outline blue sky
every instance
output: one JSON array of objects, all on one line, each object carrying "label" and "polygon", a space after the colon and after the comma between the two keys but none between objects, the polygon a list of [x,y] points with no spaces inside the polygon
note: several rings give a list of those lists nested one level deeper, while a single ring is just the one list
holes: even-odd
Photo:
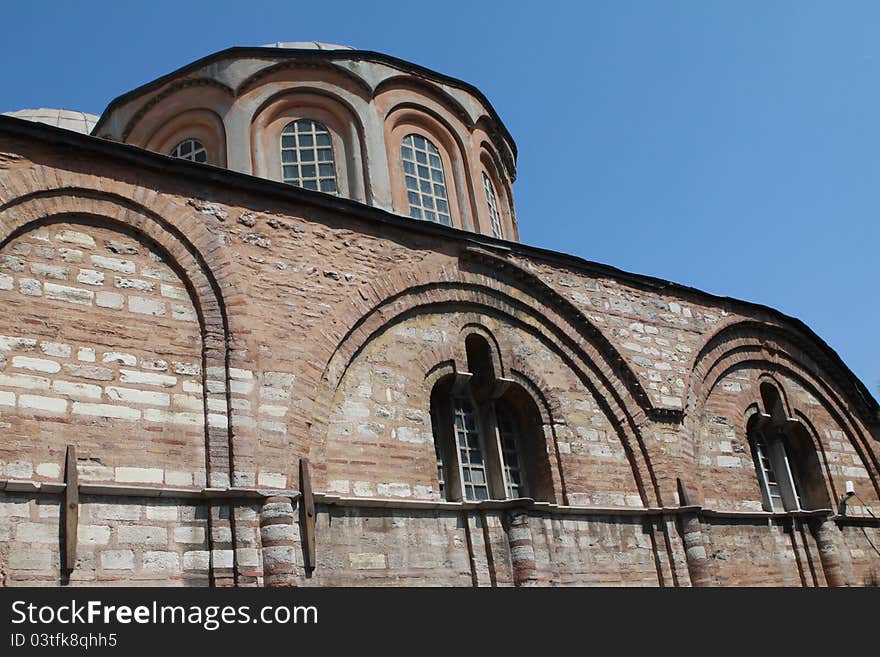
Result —
[{"label": "blue sky", "polygon": [[880,388],[880,304],[876,292],[880,235],[880,40],[880,2],[631,1],[531,2],[297,2],[249,0],[118,2],[4,2],[3,84],[0,88],[0,112],[29,107],[62,107],[100,113],[113,97],[209,53],[234,45],[258,45],[275,41],[320,40],[385,52],[470,82],[486,93],[519,145],[519,172],[514,191],[523,242],[770,306],[803,320],[835,349],[876,396]]}]

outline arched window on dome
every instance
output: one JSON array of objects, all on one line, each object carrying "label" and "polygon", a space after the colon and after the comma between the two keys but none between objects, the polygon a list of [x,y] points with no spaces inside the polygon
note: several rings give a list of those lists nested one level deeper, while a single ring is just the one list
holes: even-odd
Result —
[{"label": "arched window on dome", "polygon": [[435,385],[431,399],[431,416],[437,462],[438,482],[442,496],[451,501],[479,501],[530,497],[544,501],[553,501],[552,481],[538,411],[528,394],[512,381],[496,377],[488,341],[480,335],[472,333],[465,341],[469,372],[456,374],[443,378]]},{"label": "arched window on dome", "polygon": [[403,140],[401,146],[401,155],[410,216],[414,218],[427,220],[451,226],[451,219],[444,172],[440,152],[432,142],[417,134],[409,134]]},{"label": "arched window on dome", "polygon": [[201,141],[192,138],[188,138],[180,142],[169,154],[172,157],[202,163],[206,163],[208,158],[207,150]]},{"label": "arched window on dome", "polygon": [[488,208],[492,233],[494,237],[503,238],[501,223],[501,216],[498,207],[496,194],[491,180],[485,171],[482,174],[484,191]]},{"label": "arched window on dome", "polygon": [[307,189],[335,194],[338,190],[335,164],[331,136],[326,127],[317,121],[306,119],[302,119],[289,123],[281,132],[281,161],[283,182]]},{"label": "arched window on dome", "polygon": [[748,436],[765,510],[775,512],[817,509],[829,506],[828,498],[815,449],[804,424],[795,419],[787,417],[781,395],[771,383],[763,382],[760,387],[762,402],[762,411],[751,417],[748,427]]}]

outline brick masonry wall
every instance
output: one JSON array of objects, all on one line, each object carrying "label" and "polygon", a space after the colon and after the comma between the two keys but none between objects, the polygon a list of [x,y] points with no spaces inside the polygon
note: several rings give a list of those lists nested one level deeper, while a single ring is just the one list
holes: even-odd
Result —
[{"label": "brick masonry wall", "polygon": [[[745,410],[748,404],[760,399],[759,387],[762,370],[746,367],[738,367],[723,377],[710,395],[705,408],[704,424],[696,437],[696,453],[701,469],[703,503],[708,507],[723,510],[761,511],[762,507],[762,495],[747,435]],[[837,499],[843,492],[847,480],[852,481],[859,492],[859,497],[872,507],[877,506],[877,496],[864,462],[838,425],[819,401],[790,378],[778,376],[773,380],[782,385],[792,403],[808,414],[822,458],[827,461],[826,472],[830,489],[828,499]],[[859,504],[854,502],[849,505],[849,515],[866,515],[866,510]]]},{"label": "brick masonry wall", "polygon": [[[179,500],[150,500],[142,498],[121,498],[113,500],[84,496],[81,500],[76,566],[70,577],[70,584],[107,586],[120,585],[181,586],[206,585],[209,579],[208,514],[205,505]],[[59,550],[59,501],[55,499],[33,499],[20,495],[0,494],[0,557],[0,577],[5,586],[30,586],[60,583]]]},{"label": "brick masonry wall", "polygon": [[5,311],[0,317],[0,402],[4,440],[0,445],[0,477],[59,482],[67,443],[76,443],[80,455],[80,476],[84,481],[202,486],[205,482],[204,427],[201,338],[196,312],[182,281],[158,252],[136,237],[93,224],[66,222],[40,226],[7,242],[0,256],[0,303]]},{"label": "brick masonry wall", "polygon": [[[677,520],[637,511],[678,506],[677,478],[706,510],[761,514],[760,492],[745,439],[745,412],[758,401],[758,377],[772,374],[816,437],[830,498],[852,479],[862,501],[849,507],[852,515],[880,514],[878,430],[842,368],[802,326],[764,309],[557,261],[539,254],[468,243],[459,235],[410,231],[411,224],[375,221],[351,208],[312,206],[306,193],[283,196],[142,168],[111,157],[68,150],[3,133],[0,125],[0,427],[0,481],[60,482],[66,444],[77,444],[81,482],[202,489],[214,472],[215,484],[277,490],[297,487],[299,458],[310,457],[315,491],[351,498],[344,507],[318,505],[318,570],[301,584],[689,584]],[[439,502],[429,417],[432,367],[466,368],[462,337],[476,324],[496,341],[505,375],[540,397],[544,437],[558,504],[626,510],[563,515],[546,509],[529,511],[528,539],[514,543],[503,511],[359,508],[357,499],[388,498],[398,503]],[[103,497],[83,503],[80,540],[83,561],[74,582],[148,581],[162,563],[174,582],[209,583],[204,569],[187,569],[211,549],[208,524],[179,512],[160,521],[149,499]],[[713,582],[800,585],[815,546],[786,538],[782,524],[715,516],[701,525]],[[0,565],[8,582],[58,581],[57,496],[8,493],[0,501]],[[261,583],[258,505],[238,500],[213,539],[234,542],[238,583]],[[841,523],[846,566],[857,584],[875,577],[879,562],[860,526]],[[203,527],[205,540],[191,545],[175,539],[175,528]],[[132,517],[99,517],[101,505],[124,505]],[[204,501],[188,505],[210,515]]]}]

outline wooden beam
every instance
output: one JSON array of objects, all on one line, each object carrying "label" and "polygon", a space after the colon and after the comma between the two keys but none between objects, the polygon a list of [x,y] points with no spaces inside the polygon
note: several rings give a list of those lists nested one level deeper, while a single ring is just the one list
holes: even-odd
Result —
[{"label": "wooden beam", "polygon": [[66,455],[66,468],[65,477],[66,487],[62,512],[65,548],[64,552],[63,573],[68,574],[74,570],[76,561],[78,526],[79,500],[76,447],[68,444]]},{"label": "wooden beam", "polygon": [[304,544],[304,558],[306,573],[310,574],[316,567],[316,551],[315,530],[316,518],[314,501],[309,472],[309,463],[307,458],[300,458],[300,467],[301,509],[301,519]]}]

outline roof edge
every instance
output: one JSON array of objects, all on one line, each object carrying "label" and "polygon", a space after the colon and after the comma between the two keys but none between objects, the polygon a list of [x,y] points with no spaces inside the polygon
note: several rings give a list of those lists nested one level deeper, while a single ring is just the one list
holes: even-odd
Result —
[{"label": "roof edge", "polygon": [[880,422],[880,404],[834,349],[801,320],[768,306],[727,296],[718,295],[660,278],[629,272],[612,266],[544,248],[473,233],[465,230],[412,219],[353,200],[304,189],[222,168],[191,162],[157,153],[133,145],[120,143],[0,114],[0,132],[89,151],[102,155],[117,158],[140,167],[198,181],[219,184],[225,187],[269,195],[275,198],[327,210],[348,212],[360,219],[388,224],[396,228],[419,234],[444,238],[528,257],[551,264],[577,269],[585,273],[602,276],[645,289],[696,296],[720,305],[765,313],[783,323],[788,323],[814,341],[820,349],[850,380],[866,408]]}]

